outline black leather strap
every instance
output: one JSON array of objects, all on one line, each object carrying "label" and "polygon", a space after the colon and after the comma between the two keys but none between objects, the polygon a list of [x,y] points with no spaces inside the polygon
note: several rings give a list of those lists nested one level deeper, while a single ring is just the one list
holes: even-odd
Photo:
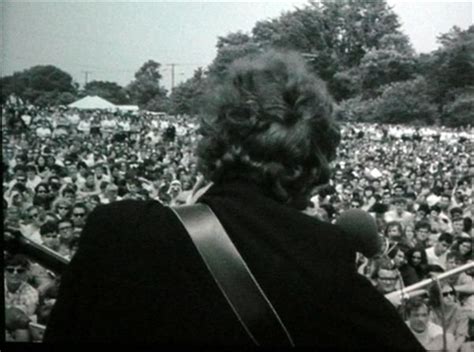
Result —
[{"label": "black leather strap", "polygon": [[171,208],[183,224],[206,265],[224,296],[244,328],[248,334],[257,346],[294,346],[292,338],[272,305],[257,282],[216,216],[208,206],[203,204],[194,205]]}]

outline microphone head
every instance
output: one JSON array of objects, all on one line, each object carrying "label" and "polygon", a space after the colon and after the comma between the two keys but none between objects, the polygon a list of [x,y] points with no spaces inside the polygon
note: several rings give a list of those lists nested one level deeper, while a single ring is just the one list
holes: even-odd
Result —
[{"label": "microphone head", "polygon": [[359,209],[350,209],[341,214],[336,221],[336,225],[340,227],[345,233],[353,239],[357,250],[367,257],[371,257],[380,252],[382,246],[382,242],[378,232],[377,225],[374,218],[368,213]]}]

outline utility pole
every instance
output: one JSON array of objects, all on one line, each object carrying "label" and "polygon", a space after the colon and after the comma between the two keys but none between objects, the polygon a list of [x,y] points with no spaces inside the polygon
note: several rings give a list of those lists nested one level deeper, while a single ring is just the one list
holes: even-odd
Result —
[{"label": "utility pole", "polygon": [[88,78],[89,74],[93,73],[90,71],[81,71],[84,73],[85,77],[85,82],[84,87],[86,86],[88,82]]},{"label": "utility pole", "polygon": [[175,67],[180,64],[173,63],[169,63],[171,64],[166,64],[166,66],[170,66],[171,68],[171,92],[173,92],[175,84]]},{"label": "utility pole", "polygon": [[171,66],[171,91],[173,92],[175,84],[175,68],[176,64],[174,63],[172,63]]}]

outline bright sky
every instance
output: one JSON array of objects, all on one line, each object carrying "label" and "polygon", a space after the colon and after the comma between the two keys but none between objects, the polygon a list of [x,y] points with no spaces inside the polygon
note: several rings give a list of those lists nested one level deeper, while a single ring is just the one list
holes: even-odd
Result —
[{"label": "bright sky", "polygon": [[[0,7],[1,37],[1,76],[9,75],[16,71],[40,64],[52,64],[71,74],[78,83],[84,84],[86,72],[89,80],[108,80],[124,85],[128,84],[139,67],[150,58],[162,64],[163,84],[170,90],[171,84],[171,64],[175,63],[175,84],[189,78],[197,67],[204,67],[211,63],[216,54],[215,45],[218,37],[239,30],[249,32],[257,21],[277,17],[284,11],[292,10],[296,6],[302,6],[306,1],[266,2],[157,1],[151,2],[88,1],[84,2],[62,1],[53,2],[39,1],[1,1]],[[417,52],[428,52],[437,48],[436,35],[447,32],[454,24],[464,29],[473,24],[473,6],[471,1],[457,2],[432,2],[416,1],[404,2],[388,0],[401,20],[403,31],[409,36]]]}]

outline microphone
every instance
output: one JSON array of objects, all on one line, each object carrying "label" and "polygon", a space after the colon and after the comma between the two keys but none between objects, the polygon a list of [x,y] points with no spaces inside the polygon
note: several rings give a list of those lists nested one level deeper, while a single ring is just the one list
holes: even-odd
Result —
[{"label": "microphone", "polygon": [[355,244],[356,250],[368,258],[372,257],[381,251],[382,241],[378,233],[377,225],[373,217],[368,213],[359,209],[351,209],[343,212],[336,220],[336,225],[349,236],[351,236]]},{"label": "microphone", "polygon": [[20,231],[10,228],[4,229],[4,240],[5,248],[10,252],[14,254],[23,254],[35,261],[47,269],[50,270],[56,274],[61,274],[68,265],[69,264],[69,260],[58,253],[44,246],[33,241],[22,235]]}]

